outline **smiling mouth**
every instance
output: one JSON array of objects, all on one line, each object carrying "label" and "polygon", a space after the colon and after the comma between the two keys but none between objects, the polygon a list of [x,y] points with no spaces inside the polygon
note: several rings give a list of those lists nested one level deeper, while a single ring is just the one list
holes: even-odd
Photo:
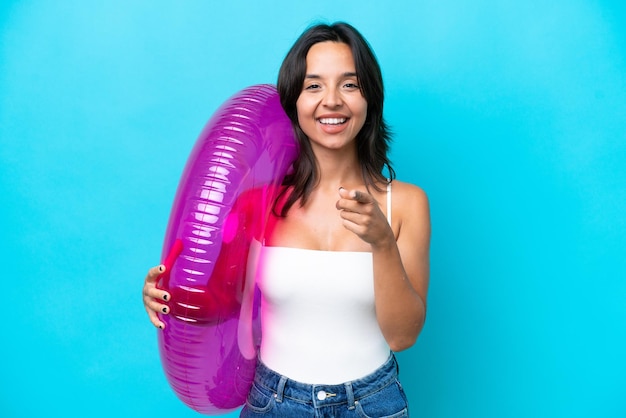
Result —
[{"label": "smiling mouth", "polygon": [[321,124],[328,125],[340,125],[346,122],[348,118],[320,118],[319,121]]}]

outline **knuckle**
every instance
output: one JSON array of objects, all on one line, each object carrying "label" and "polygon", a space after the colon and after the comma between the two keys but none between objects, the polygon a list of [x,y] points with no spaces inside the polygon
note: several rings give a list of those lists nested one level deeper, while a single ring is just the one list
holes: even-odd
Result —
[{"label": "knuckle", "polygon": [[158,306],[156,302],[152,299],[148,299],[145,304],[147,308],[154,312],[158,310]]}]

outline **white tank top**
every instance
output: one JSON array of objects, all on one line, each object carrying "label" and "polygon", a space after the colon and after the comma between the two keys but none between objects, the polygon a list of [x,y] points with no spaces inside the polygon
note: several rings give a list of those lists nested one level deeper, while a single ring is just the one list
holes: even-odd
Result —
[{"label": "white tank top", "polygon": [[[366,252],[325,251],[294,248],[260,246],[256,280],[261,292],[262,341],[260,353],[261,360],[271,369],[296,381],[319,384],[338,384],[360,378],[374,371],[388,359],[390,350],[376,320],[372,253]],[[390,183],[387,188],[387,219],[391,221]]]}]

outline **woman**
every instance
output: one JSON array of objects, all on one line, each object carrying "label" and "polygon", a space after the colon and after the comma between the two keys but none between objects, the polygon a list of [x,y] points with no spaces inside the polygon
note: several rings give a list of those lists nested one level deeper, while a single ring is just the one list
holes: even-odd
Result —
[{"label": "woman", "polygon": [[[428,283],[430,224],[427,196],[420,188],[394,179],[394,172],[387,157],[389,134],[383,118],[383,84],[380,68],[367,42],[352,26],[344,23],[312,26],[300,36],[287,55],[280,69],[277,86],[282,105],[293,124],[301,152],[276,201],[267,236],[261,248],[261,263],[256,277],[262,294],[262,341],[254,383],[240,416],[365,416],[376,417],[408,415],[408,406],[397,376],[397,365],[393,352],[407,349],[414,344],[424,324]],[[154,286],[163,266],[156,266],[149,271],[144,283],[144,303],[152,324],[164,328],[155,312],[167,312],[167,306],[158,302],[169,300],[170,295]],[[387,179],[382,173],[386,167],[391,178]]]}]

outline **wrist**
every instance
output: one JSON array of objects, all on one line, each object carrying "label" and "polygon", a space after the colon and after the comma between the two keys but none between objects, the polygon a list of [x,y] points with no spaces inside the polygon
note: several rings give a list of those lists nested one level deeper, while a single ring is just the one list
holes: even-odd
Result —
[{"label": "wrist", "polygon": [[372,250],[381,252],[390,251],[397,249],[397,245],[395,237],[391,229],[388,234],[384,237],[371,243]]}]

